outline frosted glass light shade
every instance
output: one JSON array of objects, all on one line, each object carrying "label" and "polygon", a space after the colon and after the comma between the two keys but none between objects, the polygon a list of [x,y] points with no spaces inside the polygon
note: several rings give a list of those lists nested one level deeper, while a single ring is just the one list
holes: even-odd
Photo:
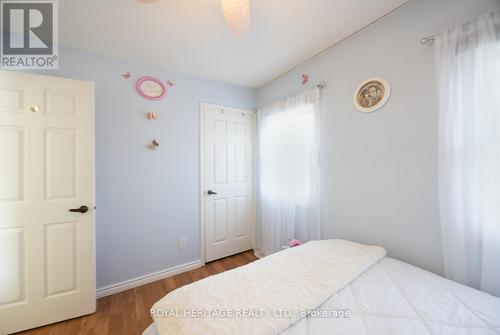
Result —
[{"label": "frosted glass light shade", "polygon": [[249,0],[221,0],[221,5],[226,22],[229,28],[233,35],[237,37],[241,37],[245,35],[249,30],[250,24],[250,9]]}]

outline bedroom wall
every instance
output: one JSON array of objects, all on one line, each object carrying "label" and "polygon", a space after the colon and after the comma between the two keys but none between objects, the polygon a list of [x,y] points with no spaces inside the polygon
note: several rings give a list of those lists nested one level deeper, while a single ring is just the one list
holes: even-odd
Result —
[{"label": "bedroom wall", "polygon": [[[248,109],[255,109],[257,91],[221,82],[200,79],[163,71],[137,64],[69,48],[63,48],[60,52],[60,71],[46,71],[44,74],[87,80],[95,82],[96,120],[95,136],[96,156],[96,219],[97,287],[99,288],[198,260],[200,256],[199,242],[199,102],[206,102]],[[143,75],[152,75],[165,81],[172,80],[176,85],[168,90],[166,98],[159,102],[151,102],[140,97],[134,90],[135,79]],[[154,137],[161,145],[155,153],[145,147]],[[147,121],[144,114],[149,111],[155,111],[159,117],[157,121]],[[187,248],[178,249],[177,242],[179,237],[187,237]],[[128,70],[133,77],[126,81],[120,75]]]},{"label": "bedroom wall", "polygon": [[[416,0],[329,50],[317,58],[264,86],[258,91],[258,105],[261,106],[295,93],[304,88],[301,84],[301,74],[310,74],[310,86],[323,81],[328,82],[322,97],[322,178],[324,202],[323,211],[323,232],[325,238],[341,238],[385,246],[391,256],[440,274],[443,272],[440,230],[438,212],[437,156],[438,144],[438,106],[435,79],[433,47],[420,45],[420,39],[469,20],[483,13],[500,8],[500,0]],[[392,83],[392,98],[383,109],[371,114],[360,113],[355,110],[352,101],[353,93],[361,81],[372,75],[382,75]]]}]

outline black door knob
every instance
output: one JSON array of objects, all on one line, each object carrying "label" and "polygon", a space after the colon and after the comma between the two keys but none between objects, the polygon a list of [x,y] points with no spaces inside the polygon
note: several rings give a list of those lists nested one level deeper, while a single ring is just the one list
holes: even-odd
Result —
[{"label": "black door knob", "polygon": [[86,206],[82,206],[79,208],[75,209],[71,209],[68,211],[73,212],[77,212],[82,213],[82,214],[87,212],[88,211],[88,207]]},{"label": "black door knob", "polygon": [[208,190],[207,193],[209,195],[216,195],[217,193],[211,190]]}]

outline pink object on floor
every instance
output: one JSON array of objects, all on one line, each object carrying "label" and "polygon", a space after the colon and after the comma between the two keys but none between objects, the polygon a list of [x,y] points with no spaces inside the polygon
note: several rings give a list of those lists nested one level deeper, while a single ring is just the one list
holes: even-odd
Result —
[{"label": "pink object on floor", "polygon": [[299,246],[303,243],[299,240],[295,239],[291,239],[290,241],[289,239],[288,246],[290,247],[294,247]]}]

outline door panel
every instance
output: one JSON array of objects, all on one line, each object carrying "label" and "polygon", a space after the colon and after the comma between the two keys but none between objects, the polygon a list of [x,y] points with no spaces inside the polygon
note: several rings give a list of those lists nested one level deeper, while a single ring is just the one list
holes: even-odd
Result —
[{"label": "door panel", "polygon": [[23,200],[24,188],[24,155],[25,151],[24,142],[24,127],[6,126],[0,126],[0,196],[0,201],[19,201]]},{"label": "door panel", "polygon": [[45,241],[46,261],[45,263],[46,267],[45,271],[46,275],[46,297],[50,297],[59,294],[78,290],[77,279],[78,264],[77,253],[77,221],[72,222],[53,223],[45,225]]},{"label": "door panel", "polygon": [[77,198],[77,168],[78,164],[76,155],[78,146],[77,132],[76,129],[58,129],[50,128],[45,130],[45,139],[44,158],[46,166],[45,169],[46,173],[45,177],[45,181],[47,200],[52,200],[68,198],[73,199]]},{"label": "door panel", "polygon": [[23,113],[24,99],[23,100],[24,94],[24,90],[21,88],[8,87],[7,85],[0,88],[0,113],[4,112]]},{"label": "door panel", "polygon": [[213,201],[214,209],[214,214],[213,218],[214,224],[214,242],[219,243],[228,241],[228,202],[226,198],[222,198]]},{"label": "door panel", "polygon": [[214,143],[214,160],[213,158],[214,166],[214,183],[219,184],[227,184],[228,177],[227,174],[228,159],[227,150],[227,143]]},{"label": "door panel", "polygon": [[241,238],[247,236],[248,226],[249,222],[248,217],[249,214],[247,205],[248,201],[248,196],[240,196],[235,198],[235,208],[236,214],[235,227],[236,225],[235,237]]},{"label": "door panel", "polygon": [[219,120],[215,119],[214,122],[214,133],[219,134],[226,134],[227,132],[227,121],[225,120]]},{"label": "door panel", "polygon": [[2,272],[0,272],[0,281],[3,285],[0,285],[0,307],[6,307],[11,304],[16,303],[23,302],[25,298],[25,240],[24,227],[14,228],[0,229],[0,264],[2,264]]},{"label": "door panel", "polygon": [[[203,162],[204,170],[204,191],[205,255],[206,261],[210,261],[244,251],[252,249],[252,233],[254,217],[254,163],[255,117],[254,113],[225,108],[203,106],[202,110],[204,122],[203,128],[204,144]],[[208,190],[211,190],[218,194],[207,195]]]},{"label": "door panel", "polygon": [[[88,82],[22,73],[0,71],[0,186],[0,283],[0,334],[6,334],[95,312],[94,225],[94,109],[93,84]],[[90,210],[85,214],[68,212],[85,204]]]},{"label": "door panel", "polygon": [[235,146],[235,170],[236,168],[235,177],[235,182],[240,183],[244,183],[247,181],[246,178],[247,158],[248,156],[246,150],[247,152],[247,143],[236,143]]},{"label": "door panel", "polygon": [[59,91],[55,91],[45,90],[45,114],[49,115],[60,116],[67,116],[72,117],[76,116],[77,112],[77,94],[70,92]]}]

